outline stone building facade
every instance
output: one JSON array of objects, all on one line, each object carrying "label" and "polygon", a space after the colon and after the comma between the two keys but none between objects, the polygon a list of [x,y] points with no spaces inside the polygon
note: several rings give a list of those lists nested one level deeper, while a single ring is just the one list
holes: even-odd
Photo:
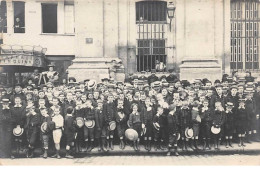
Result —
[{"label": "stone building facade", "polygon": [[[73,76],[80,81],[86,78],[94,78],[98,80],[109,75],[117,80],[122,80],[130,73],[137,73],[143,71],[150,72],[160,62],[166,65],[166,70],[173,69],[180,74],[180,79],[208,78],[212,80],[219,79],[225,73],[229,74],[236,69],[240,72],[250,70],[254,75],[258,75],[259,67],[259,0],[141,0],[31,0],[15,1],[8,0],[1,1],[1,5],[6,4],[7,29],[3,34],[4,44],[35,45],[40,45],[47,48],[46,55],[49,61],[54,61],[63,72],[68,71],[68,76]],[[16,10],[17,3],[24,4],[24,9],[22,20],[25,31],[21,33],[15,33],[14,28],[16,21],[15,17],[21,13]],[[175,9],[174,19],[169,18],[167,11],[173,2]]]}]

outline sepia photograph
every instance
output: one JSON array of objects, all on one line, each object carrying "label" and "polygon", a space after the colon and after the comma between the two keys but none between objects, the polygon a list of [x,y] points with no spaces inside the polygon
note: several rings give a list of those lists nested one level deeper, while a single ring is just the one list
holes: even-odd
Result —
[{"label": "sepia photograph", "polygon": [[211,166],[260,166],[260,73],[259,62],[260,0],[0,0],[0,166],[58,166],[62,165],[85,166]]}]

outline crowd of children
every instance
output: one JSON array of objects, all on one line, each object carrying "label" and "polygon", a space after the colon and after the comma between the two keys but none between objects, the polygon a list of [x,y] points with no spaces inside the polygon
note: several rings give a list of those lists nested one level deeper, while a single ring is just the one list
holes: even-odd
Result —
[{"label": "crowd of children", "polygon": [[238,142],[238,146],[244,147],[246,142],[258,141],[260,128],[259,122],[260,104],[260,83],[242,78],[225,78],[221,81],[217,80],[213,83],[207,79],[189,81],[185,80],[181,81],[174,76],[163,76],[159,78],[154,74],[147,78],[143,76],[138,78],[131,76],[124,82],[118,82],[105,78],[99,84],[94,80],[87,80],[77,83],[74,78],[69,79],[68,84],[64,83],[56,86],[50,82],[39,86],[30,78],[26,84],[15,84],[14,89],[6,87],[1,89],[0,124],[0,156],[14,158],[24,146],[28,157],[34,157],[34,148],[41,147],[43,151],[42,158],[47,158],[49,149],[52,145],[57,153],[51,157],[61,158],[60,152],[61,146],[65,145],[66,153],[65,158],[73,158],[76,152],[90,152],[97,144],[99,152],[106,152],[114,149],[115,140],[119,141],[120,149],[125,149],[126,144],[131,145],[136,152],[140,150],[140,141],[148,152],[152,149],[167,150],[167,155],[179,155],[178,149],[207,150],[214,145],[214,149],[218,150],[221,143],[228,147],[233,147],[233,141]]}]

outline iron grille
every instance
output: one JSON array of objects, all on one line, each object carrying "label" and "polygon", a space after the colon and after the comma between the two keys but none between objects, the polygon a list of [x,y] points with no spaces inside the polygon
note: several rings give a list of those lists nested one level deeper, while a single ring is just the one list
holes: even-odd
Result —
[{"label": "iron grille", "polygon": [[231,62],[230,64],[231,70],[259,70],[259,47],[258,43],[259,39],[259,0],[232,0],[231,3]]},{"label": "iron grille", "polygon": [[166,54],[165,45],[167,40],[165,31],[166,27],[167,7],[167,3],[160,1],[142,1],[136,3],[136,14],[137,36],[137,62],[136,60],[137,66],[137,72],[144,71],[150,71],[156,68],[156,64],[162,62],[166,65]]}]

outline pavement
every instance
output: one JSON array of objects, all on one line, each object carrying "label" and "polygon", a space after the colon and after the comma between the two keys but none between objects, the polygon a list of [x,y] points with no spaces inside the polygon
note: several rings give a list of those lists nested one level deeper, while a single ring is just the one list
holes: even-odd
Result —
[{"label": "pavement", "polygon": [[0,159],[0,165],[260,165],[260,142],[253,142],[255,143],[248,144],[244,147],[240,147],[239,148],[237,144],[233,144],[233,148],[227,148],[221,144],[220,150],[215,150],[213,149],[204,151],[202,150],[198,151],[194,151],[190,149],[187,151],[183,151],[179,149],[180,156],[166,156],[166,150],[160,150],[156,151],[153,149],[149,152],[147,152],[142,145],[140,151],[134,151],[132,147],[128,146],[123,150],[120,149],[118,145],[115,145],[114,149],[106,153],[102,153],[97,150],[97,148],[93,149],[90,153],[78,153],[74,159],[68,159],[64,158],[65,154],[63,149],[61,155],[63,159],[50,158],[44,159],[39,156],[41,151],[39,149],[35,151],[35,158],[24,158],[24,155],[15,159]]}]

